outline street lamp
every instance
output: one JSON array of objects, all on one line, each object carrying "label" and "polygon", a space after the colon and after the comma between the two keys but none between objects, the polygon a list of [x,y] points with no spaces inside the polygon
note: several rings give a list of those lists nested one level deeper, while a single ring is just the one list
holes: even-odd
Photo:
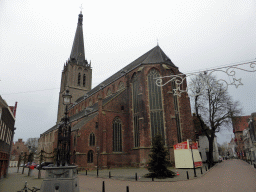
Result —
[{"label": "street lamp", "polygon": [[197,177],[195,167],[193,155],[192,145],[193,143],[191,139],[189,139],[189,144],[191,149],[192,157],[193,165],[194,173],[194,177]]},{"label": "street lamp", "polygon": [[98,176],[98,161],[99,155],[100,147],[96,147],[97,155],[97,178]]}]

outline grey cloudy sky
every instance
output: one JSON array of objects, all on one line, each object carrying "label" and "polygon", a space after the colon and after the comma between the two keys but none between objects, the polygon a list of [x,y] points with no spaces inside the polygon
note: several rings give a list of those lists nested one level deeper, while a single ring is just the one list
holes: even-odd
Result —
[{"label": "grey cloudy sky", "polygon": [[[100,1],[52,1],[46,0],[42,1],[32,0],[0,0],[0,62],[1,66],[0,77],[0,93],[10,106],[18,102],[16,118],[16,129],[14,139],[23,138],[37,137],[56,123],[59,91],[62,70],[64,62],[69,58],[75,33],[80,5],[83,4],[83,12],[84,18],[83,23],[85,50],[86,59],[92,61],[93,75],[93,87],[155,46],[158,40],[160,46],[182,73],[186,73],[224,65],[256,60],[256,1],[250,0],[204,0],[198,1],[184,0],[132,1]],[[255,79],[256,73],[240,72],[238,76],[244,84],[237,89],[233,87],[229,88],[230,93],[234,99],[241,101],[244,116],[256,111],[256,96]],[[217,136],[220,143],[230,140],[232,131],[224,131]]]}]

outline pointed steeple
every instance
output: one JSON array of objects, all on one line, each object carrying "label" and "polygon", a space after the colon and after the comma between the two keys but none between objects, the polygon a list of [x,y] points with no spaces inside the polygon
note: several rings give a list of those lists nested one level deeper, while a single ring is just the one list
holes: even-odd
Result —
[{"label": "pointed steeple", "polygon": [[70,56],[71,61],[75,61],[79,64],[82,65],[86,65],[88,64],[87,60],[85,60],[84,44],[83,35],[83,27],[82,29],[83,21],[83,17],[82,10],[78,16],[78,20],[76,32],[73,44],[72,49]]}]

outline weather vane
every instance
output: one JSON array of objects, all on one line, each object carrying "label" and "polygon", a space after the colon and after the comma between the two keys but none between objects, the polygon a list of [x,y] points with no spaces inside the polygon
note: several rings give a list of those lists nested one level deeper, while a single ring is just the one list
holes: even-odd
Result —
[{"label": "weather vane", "polygon": [[80,12],[82,13],[82,10],[83,8],[81,3],[80,10],[81,8]]}]

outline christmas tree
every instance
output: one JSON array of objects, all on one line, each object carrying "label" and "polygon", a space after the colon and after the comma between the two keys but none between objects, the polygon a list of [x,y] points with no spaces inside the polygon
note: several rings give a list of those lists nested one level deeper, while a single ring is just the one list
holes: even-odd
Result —
[{"label": "christmas tree", "polygon": [[168,167],[169,166],[171,165],[169,160],[167,159],[169,154],[169,153],[165,147],[164,148],[164,143],[162,138],[161,135],[157,135],[153,138],[152,145],[151,154],[149,154],[150,159],[147,169],[148,169],[150,173],[146,174],[145,177],[152,178],[159,178],[174,177],[175,175],[175,173],[169,170]]}]

